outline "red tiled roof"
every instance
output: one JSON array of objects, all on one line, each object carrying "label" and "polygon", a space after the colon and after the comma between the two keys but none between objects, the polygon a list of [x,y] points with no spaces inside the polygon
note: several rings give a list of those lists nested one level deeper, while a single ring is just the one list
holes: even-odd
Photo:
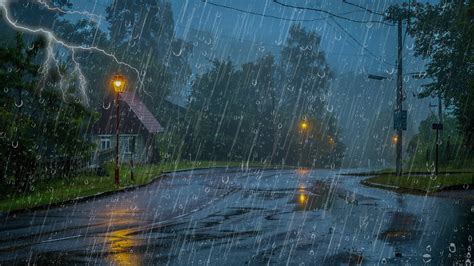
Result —
[{"label": "red tiled roof", "polygon": [[121,99],[129,106],[132,111],[138,118],[148,131],[150,133],[156,133],[163,132],[163,128],[152,114],[140,99],[138,96],[131,92],[124,92],[120,94]]}]

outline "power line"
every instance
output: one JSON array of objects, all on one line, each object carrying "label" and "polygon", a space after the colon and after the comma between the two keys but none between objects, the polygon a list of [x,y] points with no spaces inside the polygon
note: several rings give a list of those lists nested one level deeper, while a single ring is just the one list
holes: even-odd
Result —
[{"label": "power line", "polygon": [[[234,37],[223,34],[219,34],[218,37],[222,37],[221,38],[234,40],[239,42],[243,42],[258,46],[258,45],[262,46],[280,48],[283,46],[281,45],[274,44],[263,42],[257,42],[241,38]],[[335,56],[355,56],[368,57],[368,55],[366,54],[358,54],[344,53],[340,53],[324,52],[325,54]],[[175,27],[176,27],[193,31],[197,33],[202,33],[204,34],[215,35],[211,33],[210,32],[197,29],[183,26],[176,24]],[[376,60],[380,61],[384,61],[376,56]]]},{"label": "power line", "polygon": [[324,13],[329,15],[329,16],[333,18],[337,18],[348,21],[358,23],[378,23],[390,26],[394,26],[394,24],[388,23],[383,21],[373,20],[358,20],[345,17],[331,12],[323,9],[308,7],[297,6],[279,2],[279,0],[273,0],[273,2],[282,6],[295,9],[303,10],[307,10]]},{"label": "power line", "polygon": [[348,0],[343,0],[342,2],[347,4],[364,10],[370,13],[385,17],[385,15],[384,14],[380,12],[374,11],[366,7],[361,6],[347,1]]},{"label": "power line", "polygon": [[[326,16],[312,19],[296,19],[280,17],[277,16],[260,13],[255,12],[237,8],[235,7],[220,4],[212,2],[210,2],[207,0],[200,0],[203,2],[210,5],[235,11],[236,11],[248,14],[270,18],[287,21],[302,22],[312,22],[321,20],[325,20],[331,17],[331,15]],[[352,11],[336,14],[339,15],[345,15],[354,13],[359,12],[358,10],[354,10]]]},{"label": "power line", "polygon": [[330,18],[345,34],[355,42],[369,54],[375,58],[376,60],[386,64],[394,67],[395,65],[388,62],[387,62],[376,55],[361,43],[341,25],[333,18]]}]

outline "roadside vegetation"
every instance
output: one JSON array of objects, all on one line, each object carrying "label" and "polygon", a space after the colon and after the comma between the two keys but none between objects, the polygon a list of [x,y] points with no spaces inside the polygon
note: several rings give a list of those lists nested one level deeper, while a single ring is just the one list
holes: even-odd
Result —
[{"label": "roadside vegetation", "polygon": [[7,212],[21,209],[25,209],[65,202],[108,192],[118,191],[147,184],[168,172],[195,169],[227,167],[270,167],[261,163],[254,163],[230,162],[208,161],[196,161],[194,162],[182,161],[177,163],[173,162],[168,162],[160,164],[145,165],[135,167],[133,171],[135,180],[131,180],[131,174],[130,167],[123,165],[120,172],[120,186],[114,185],[114,171],[113,164],[106,165],[106,175],[100,176],[92,172],[79,174],[76,176],[68,178],[58,178],[39,181],[32,186],[29,191],[19,192],[13,189],[3,186],[0,189],[0,212]]},{"label": "roadside vegetation", "polygon": [[474,185],[474,172],[468,173],[444,173],[437,176],[431,175],[404,175],[400,177],[390,174],[385,174],[372,177],[364,180],[363,183],[368,185],[385,186],[388,188],[406,192],[432,193],[448,189],[463,189],[467,190],[472,188]]}]

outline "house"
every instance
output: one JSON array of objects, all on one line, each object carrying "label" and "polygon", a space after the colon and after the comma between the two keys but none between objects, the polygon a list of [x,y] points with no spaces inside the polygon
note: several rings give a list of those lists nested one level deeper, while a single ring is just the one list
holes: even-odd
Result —
[{"label": "house", "polygon": [[[163,132],[163,128],[157,120],[147,108],[137,95],[131,92],[124,92],[120,94],[120,115],[119,138],[120,153],[119,154],[120,161],[124,163],[129,162],[133,159],[133,162],[142,163],[148,163],[157,161],[159,154],[154,151],[154,141],[156,134]],[[94,161],[97,161],[110,160],[115,157],[116,135],[116,108],[112,102],[106,107],[101,108],[99,112],[100,116],[99,120],[93,125],[91,133],[92,140],[96,145],[97,149],[95,155]],[[106,158],[104,159],[104,153]]]}]

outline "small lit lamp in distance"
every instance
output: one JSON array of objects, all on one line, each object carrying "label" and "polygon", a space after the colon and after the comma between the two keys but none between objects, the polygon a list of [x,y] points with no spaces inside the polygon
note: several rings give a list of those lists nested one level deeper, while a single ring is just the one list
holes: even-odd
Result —
[{"label": "small lit lamp in distance", "polygon": [[116,98],[115,102],[116,108],[116,148],[115,169],[115,173],[114,177],[115,183],[116,185],[120,185],[119,160],[119,137],[120,115],[120,93],[124,92],[125,90],[126,80],[124,76],[120,75],[114,75],[112,79],[111,80],[112,86],[114,90]]},{"label": "small lit lamp in distance", "polygon": [[309,128],[309,125],[307,121],[305,120],[303,120],[302,122],[301,120],[300,127],[302,130],[305,130]]}]

